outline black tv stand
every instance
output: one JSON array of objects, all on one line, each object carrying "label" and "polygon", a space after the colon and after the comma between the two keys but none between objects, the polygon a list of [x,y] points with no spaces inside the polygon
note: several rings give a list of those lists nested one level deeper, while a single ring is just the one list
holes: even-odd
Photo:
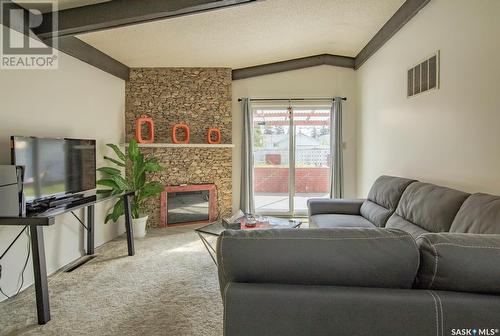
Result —
[{"label": "black tv stand", "polygon": [[66,202],[56,207],[35,210],[24,216],[14,217],[0,217],[0,225],[17,226],[29,226],[33,256],[33,263],[35,286],[38,321],[39,324],[46,324],[50,319],[50,312],[49,297],[43,232],[43,228],[49,226],[54,225],[56,216],[71,212],[79,209],[86,208],[87,216],[87,221],[86,225],[87,233],[87,255],[94,255],[94,207],[96,203],[117,198],[122,198],[124,203],[125,221],[125,225],[127,236],[128,255],[132,257],[135,253],[133,237],[132,222],[130,199],[134,194],[134,192],[126,192],[118,195],[108,194],[99,194],[95,193],[75,198],[73,202]]}]

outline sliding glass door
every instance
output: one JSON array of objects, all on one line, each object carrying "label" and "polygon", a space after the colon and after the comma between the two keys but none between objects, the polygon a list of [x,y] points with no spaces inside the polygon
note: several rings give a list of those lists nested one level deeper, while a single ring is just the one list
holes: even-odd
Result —
[{"label": "sliding glass door", "polygon": [[253,130],[254,146],[253,150],[254,164],[254,197],[256,213],[270,215],[294,216],[307,214],[307,199],[315,197],[329,197],[329,184],[331,164],[331,150],[330,135],[331,129],[330,102],[309,102],[291,103],[282,101],[277,102],[253,103]]},{"label": "sliding glass door", "polygon": [[329,198],[329,185],[331,164],[330,153],[331,155],[330,132],[330,106],[319,106],[311,107],[306,106],[302,107],[295,107],[293,115],[294,133],[294,184],[293,205],[293,215],[303,215],[307,214],[307,200],[310,198]]},{"label": "sliding glass door", "polygon": [[290,194],[292,190],[291,185],[290,152],[292,147],[291,131],[293,128],[290,111],[287,105],[270,103],[265,105],[252,104],[253,112],[253,142],[254,146],[253,150],[254,166],[254,199],[256,212],[264,214],[289,215],[292,211]]}]

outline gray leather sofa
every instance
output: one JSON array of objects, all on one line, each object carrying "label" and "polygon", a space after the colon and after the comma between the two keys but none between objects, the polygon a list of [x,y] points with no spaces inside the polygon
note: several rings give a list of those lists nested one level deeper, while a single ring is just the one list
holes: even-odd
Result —
[{"label": "gray leather sofa", "polygon": [[[339,217],[334,216],[332,222],[314,221],[318,229],[283,230],[225,231],[219,238],[217,249],[220,286],[224,304],[224,332],[225,336],[240,335],[338,335],[438,335],[499,335],[500,321],[500,197],[483,194],[469,194],[435,185],[408,180],[404,183],[397,178],[383,177],[375,183],[386,181],[393,196],[382,195],[372,189],[368,198],[382,214],[392,213],[384,223],[383,216],[362,215],[363,202],[334,201],[327,206],[335,212],[318,209],[313,203],[312,216],[332,214],[361,217],[371,224],[353,228],[354,217],[344,228]],[[404,189],[395,205],[396,190]]]},{"label": "gray leather sofa", "polygon": [[322,228],[337,227],[384,227],[390,216],[394,213],[403,193],[409,185],[415,181],[415,180],[398,177],[388,176],[380,176],[374,183],[368,195],[367,199],[354,199],[350,200],[342,199],[312,199],[308,200],[309,220],[310,227],[318,227]]},{"label": "gray leather sofa", "polygon": [[500,234],[500,197],[481,193],[469,194],[455,189],[398,177],[382,176],[377,179],[372,187],[366,200],[362,199],[312,199],[308,200],[309,216],[309,224],[311,228],[364,227],[368,228],[383,227],[400,229],[411,234],[415,238],[427,232],[480,233]]}]

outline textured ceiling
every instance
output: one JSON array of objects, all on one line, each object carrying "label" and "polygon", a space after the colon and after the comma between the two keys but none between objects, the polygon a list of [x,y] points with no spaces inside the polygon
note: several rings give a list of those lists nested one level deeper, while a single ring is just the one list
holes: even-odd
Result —
[{"label": "textured ceiling", "polygon": [[355,56],[404,2],[404,0],[266,0],[251,4],[143,24],[80,35],[79,38],[130,67],[179,67],[214,66],[238,68],[325,53],[349,56]]}]

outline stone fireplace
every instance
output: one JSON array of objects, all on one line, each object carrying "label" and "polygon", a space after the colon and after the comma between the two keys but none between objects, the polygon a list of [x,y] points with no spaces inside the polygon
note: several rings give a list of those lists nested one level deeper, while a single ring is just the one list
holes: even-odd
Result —
[{"label": "stone fireplace", "polygon": [[[130,79],[126,85],[126,132],[128,141],[135,133],[135,120],[144,114],[152,118],[155,124],[155,146],[141,147],[142,153],[154,155],[162,165],[166,167],[165,171],[152,174],[150,178],[169,186],[205,184],[213,184],[217,192],[217,214],[223,216],[231,213],[232,201],[232,150],[230,146],[232,139],[231,93],[231,70],[224,68],[140,68],[131,70]],[[180,145],[172,144],[171,132],[173,124],[184,123],[190,127],[190,145]],[[161,197],[147,201],[146,207],[150,218],[149,225],[158,227],[162,225],[161,216]],[[221,146],[207,144],[207,128],[218,128],[221,132]]]}]

